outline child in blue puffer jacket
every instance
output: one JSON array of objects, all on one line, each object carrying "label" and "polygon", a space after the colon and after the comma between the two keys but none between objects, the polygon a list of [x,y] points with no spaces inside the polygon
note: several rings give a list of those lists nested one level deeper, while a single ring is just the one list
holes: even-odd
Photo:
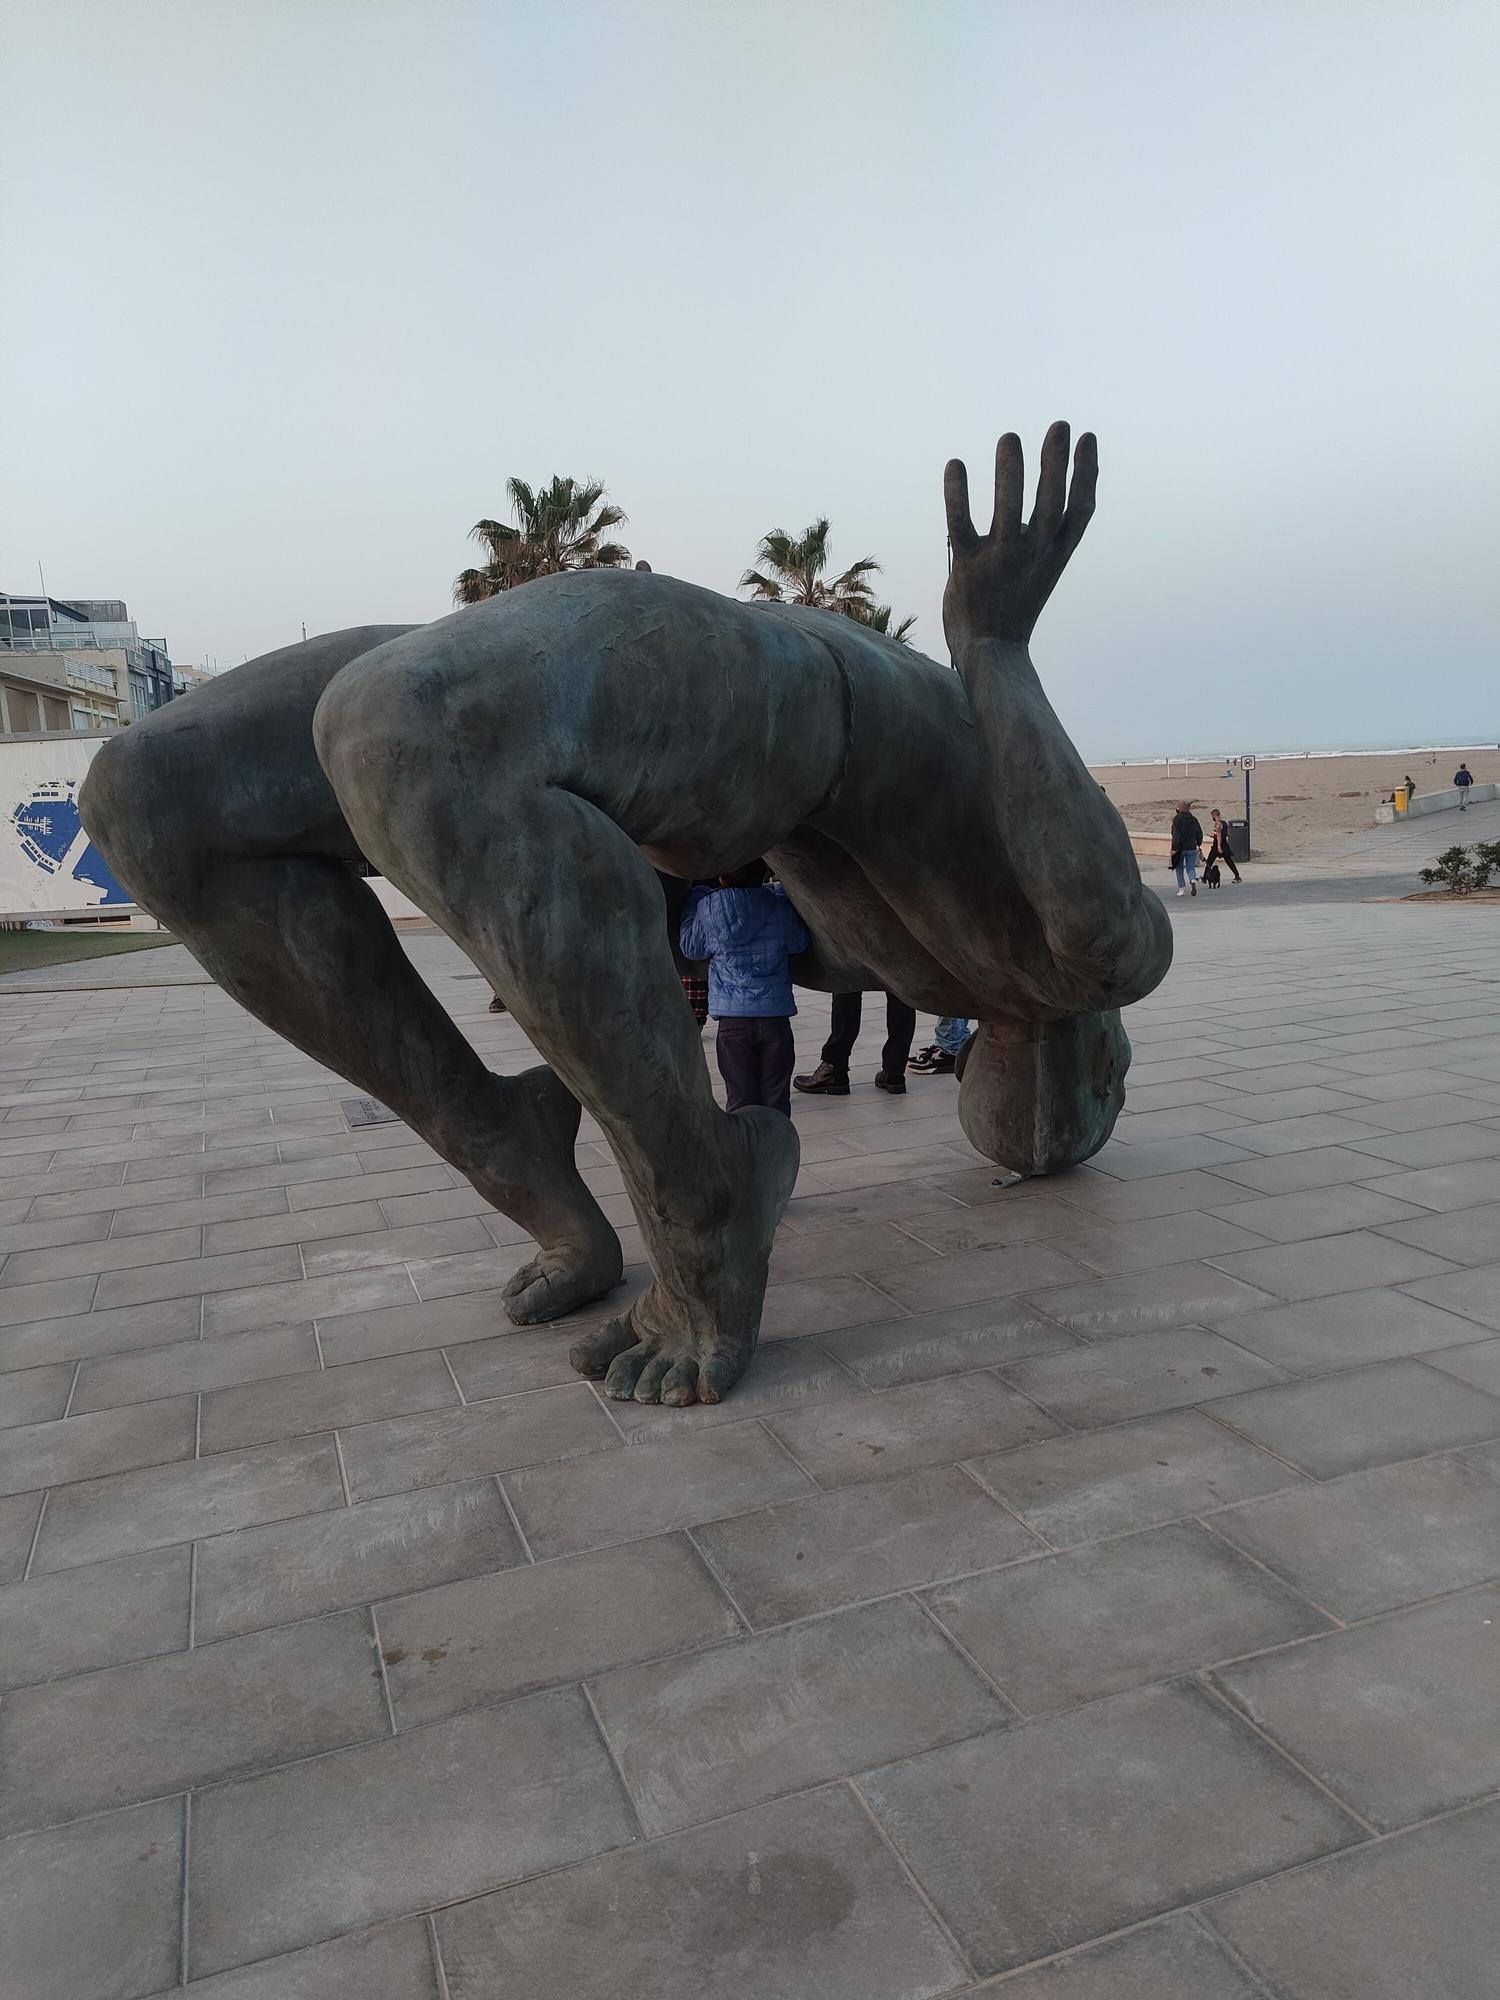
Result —
[{"label": "child in blue puffer jacket", "polygon": [[709,1013],[717,1022],[716,1054],[726,1089],[726,1108],[731,1112],[749,1105],[764,1105],[790,1116],[790,1083],[796,1059],[790,1017],[797,1012],[788,965],[789,955],[808,949],[808,933],[780,885],[770,883],[764,861],[759,860],[721,878],[718,889],[695,886],[689,894],[680,929],[680,948],[685,958],[709,960]]}]

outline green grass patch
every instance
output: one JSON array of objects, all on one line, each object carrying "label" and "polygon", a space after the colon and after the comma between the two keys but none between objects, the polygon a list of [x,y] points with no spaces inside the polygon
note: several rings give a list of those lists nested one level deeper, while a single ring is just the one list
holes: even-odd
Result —
[{"label": "green grass patch", "polygon": [[0,974],[85,960],[125,952],[147,950],[175,943],[177,939],[167,932],[137,933],[79,927],[55,931],[0,931]]}]

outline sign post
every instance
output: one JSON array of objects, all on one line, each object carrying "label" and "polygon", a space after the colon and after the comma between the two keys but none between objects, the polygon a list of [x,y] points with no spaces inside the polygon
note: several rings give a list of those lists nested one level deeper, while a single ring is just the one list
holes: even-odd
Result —
[{"label": "sign post", "polygon": [[1251,777],[1256,761],[1254,755],[1244,755],[1241,760],[1244,772],[1245,790],[1245,818],[1247,859],[1251,849]]}]

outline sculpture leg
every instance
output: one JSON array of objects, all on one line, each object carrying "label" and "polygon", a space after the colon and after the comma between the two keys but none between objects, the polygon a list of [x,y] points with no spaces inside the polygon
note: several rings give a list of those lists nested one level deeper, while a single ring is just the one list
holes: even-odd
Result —
[{"label": "sculpture leg", "polygon": [[[580,1106],[545,1067],[506,1078],[492,1074],[413,968],[378,901],[345,860],[321,853],[225,854],[211,773],[206,771],[202,724],[212,720],[211,690],[194,697],[197,729],[155,730],[148,720],[112,742],[97,757],[82,800],[86,823],[130,892],[173,930],[220,985],[257,1017],[314,1058],[388,1104],[486,1197],[538,1240],[540,1251],[506,1286],[506,1312],[519,1324],[551,1319],[610,1291],[622,1275],[619,1242],[577,1170],[573,1152]],[[303,753],[290,743],[265,797],[278,799],[299,842],[355,852],[312,749],[309,715]],[[243,847],[250,844],[226,807],[227,833]],[[268,845],[278,829],[262,828]]]},{"label": "sculpture leg", "polygon": [[626,1314],[577,1342],[573,1364],[618,1399],[678,1404],[719,1401],[743,1371],[755,1346],[772,1239],[795,1180],[800,1150],[793,1126],[782,1114],[755,1105],[728,1115],[718,1108],[663,925],[661,888],[639,849],[598,807],[538,777],[522,758],[496,756],[480,808],[482,832],[458,853],[442,800],[453,792],[446,772],[410,740],[388,751],[372,743],[369,721],[324,704],[318,734],[336,789],[366,852],[476,960],[529,1038],[603,1127],[620,1166],[649,1248],[655,1281]]}]

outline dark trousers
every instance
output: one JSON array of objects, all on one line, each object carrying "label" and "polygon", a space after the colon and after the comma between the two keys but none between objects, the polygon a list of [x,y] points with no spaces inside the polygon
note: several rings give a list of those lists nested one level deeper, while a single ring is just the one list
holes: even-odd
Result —
[{"label": "dark trousers", "polygon": [[731,1112],[749,1105],[763,1105],[790,1116],[790,1085],[795,1062],[794,1040],[790,1020],[784,1016],[766,1017],[726,1017],[718,1020],[716,1047],[718,1066],[726,1087],[726,1109]]},{"label": "dark trousers", "polygon": [[1237,883],[1241,880],[1240,873],[1228,847],[1227,840],[1222,843],[1215,842],[1211,847],[1210,858],[1221,862],[1228,868]]},{"label": "dark trousers", "polygon": [[[852,1052],[860,1031],[862,1015],[862,993],[837,993],[832,996],[831,1032],[821,1051],[821,1059],[843,1075],[847,1073]],[[886,994],[887,1035],[882,1052],[882,1070],[887,1077],[898,1078],[905,1072],[916,1027],[916,1011],[892,995]]]}]

